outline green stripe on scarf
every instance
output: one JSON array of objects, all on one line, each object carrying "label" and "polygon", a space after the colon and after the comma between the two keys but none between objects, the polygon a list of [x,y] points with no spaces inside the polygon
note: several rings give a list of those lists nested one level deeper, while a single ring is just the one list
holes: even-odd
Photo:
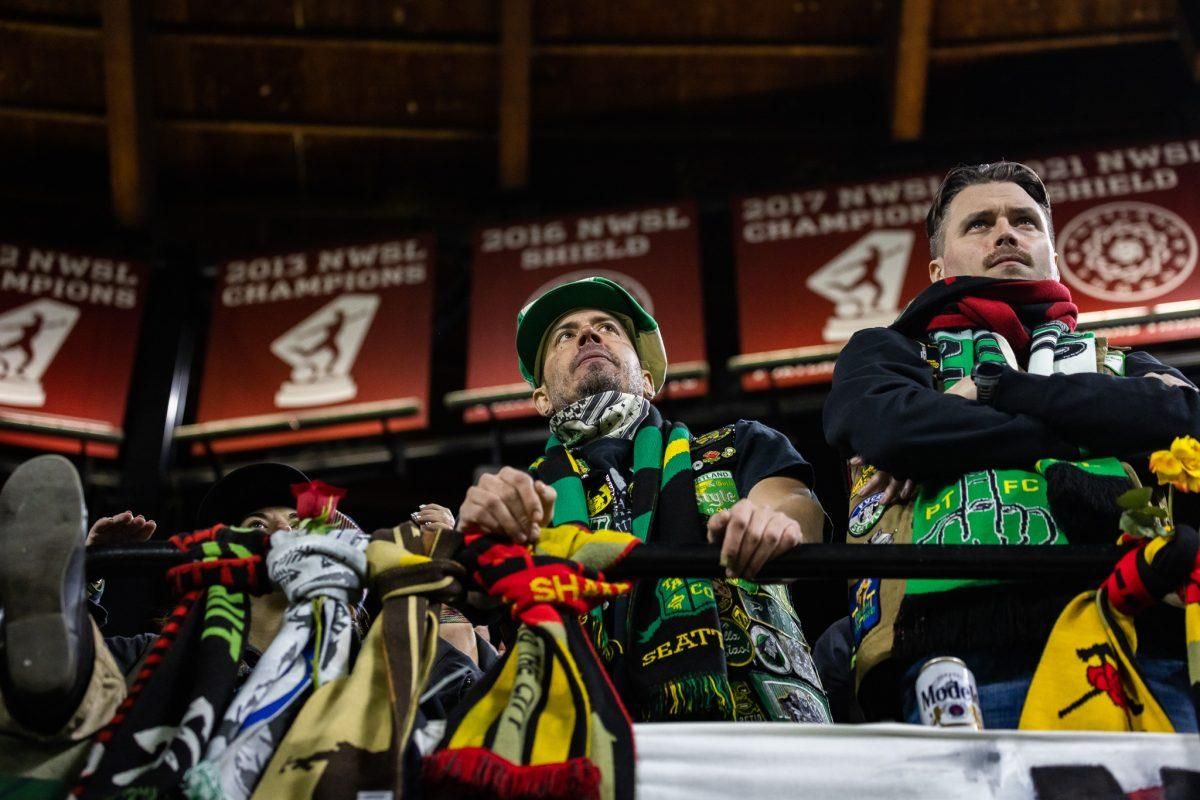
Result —
[{"label": "green stripe on scarf", "polygon": [[[627,666],[632,697],[625,698],[635,718],[650,721],[666,719],[733,719],[735,705],[729,683],[712,581],[698,579],[670,578],[637,583],[631,600]],[[681,423],[667,423],[653,406],[633,437],[632,532],[639,540],[665,544],[694,544],[703,528],[692,479],[689,430]],[[572,523],[588,524],[586,492],[575,460],[556,436],[549,437],[544,457],[531,470],[557,491],[553,525]]]}]

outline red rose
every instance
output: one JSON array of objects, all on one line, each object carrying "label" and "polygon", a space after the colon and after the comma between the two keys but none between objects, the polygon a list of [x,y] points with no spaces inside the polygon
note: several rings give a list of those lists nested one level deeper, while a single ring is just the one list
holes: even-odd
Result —
[{"label": "red rose", "polygon": [[307,483],[291,484],[291,490],[296,499],[296,511],[299,519],[316,519],[321,522],[329,522],[332,518],[337,506],[338,501],[346,495],[346,490],[328,484],[318,480]]}]

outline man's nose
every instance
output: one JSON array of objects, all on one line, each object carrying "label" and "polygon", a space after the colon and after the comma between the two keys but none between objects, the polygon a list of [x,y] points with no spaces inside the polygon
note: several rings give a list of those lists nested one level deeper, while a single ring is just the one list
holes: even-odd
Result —
[{"label": "man's nose", "polygon": [[996,246],[1006,245],[1009,246],[1016,246],[1018,241],[1016,235],[1015,229],[1009,223],[1006,217],[999,217],[995,223],[994,232],[996,236]]},{"label": "man's nose", "polygon": [[578,337],[578,343],[580,347],[592,343],[597,343],[601,342],[600,336],[594,327],[589,324],[585,324],[580,330]]}]

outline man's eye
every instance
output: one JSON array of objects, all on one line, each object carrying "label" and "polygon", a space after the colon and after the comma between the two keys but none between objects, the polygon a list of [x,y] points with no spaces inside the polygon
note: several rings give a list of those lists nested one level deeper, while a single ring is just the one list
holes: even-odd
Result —
[{"label": "man's eye", "polygon": [[570,339],[573,335],[571,331],[564,330],[557,335],[556,342],[561,343]]},{"label": "man's eye", "polygon": [[1036,221],[1029,217],[1023,217],[1017,220],[1017,224],[1023,226],[1031,226],[1036,227]]},{"label": "man's eye", "polygon": [[601,330],[609,333],[612,333],[616,331],[616,326],[611,323],[602,323],[598,326]]},{"label": "man's eye", "polygon": [[266,528],[266,524],[263,520],[256,519],[252,520],[249,520],[243,527],[254,529],[262,530]]},{"label": "man's eye", "polygon": [[969,223],[967,230],[977,230],[986,228],[987,224],[982,220],[977,220]]}]

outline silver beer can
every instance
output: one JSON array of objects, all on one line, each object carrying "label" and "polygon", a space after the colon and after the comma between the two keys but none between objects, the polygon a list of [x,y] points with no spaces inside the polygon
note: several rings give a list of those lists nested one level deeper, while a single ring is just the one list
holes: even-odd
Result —
[{"label": "silver beer can", "polygon": [[931,659],[923,665],[916,679],[915,691],[922,723],[927,726],[965,728],[982,731],[984,727],[974,675],[962,660],[954,657],[943,656]]}]

